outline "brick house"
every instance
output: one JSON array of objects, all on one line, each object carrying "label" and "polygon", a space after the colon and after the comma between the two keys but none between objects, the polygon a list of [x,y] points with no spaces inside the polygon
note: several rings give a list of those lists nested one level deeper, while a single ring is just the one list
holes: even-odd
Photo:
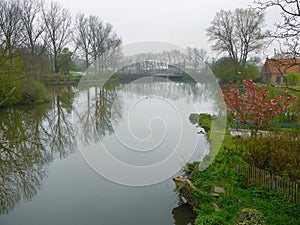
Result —
[{"label": "brick house", "polygon": [[288,73],[292,72],[296,72],[300,75],[300,58],[296,59],[292,58],[293,59],[266,59],[265,63],[260,73],[262,80],[268,83],[278,84],[282,84],[286,82],[284,78]]}]

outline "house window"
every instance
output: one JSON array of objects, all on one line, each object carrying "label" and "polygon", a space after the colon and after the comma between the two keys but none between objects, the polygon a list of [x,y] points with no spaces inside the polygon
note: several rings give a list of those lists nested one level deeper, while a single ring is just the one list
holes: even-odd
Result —
[{"label": "house window", "polygon": [[277,76],[276,78],[276,82],[279,83],[281,83],[281,76]]},{"label": "house window", "polygon": [[270,72],[267,76],[267,80],[270,81],[272,76],[272,74]]}]

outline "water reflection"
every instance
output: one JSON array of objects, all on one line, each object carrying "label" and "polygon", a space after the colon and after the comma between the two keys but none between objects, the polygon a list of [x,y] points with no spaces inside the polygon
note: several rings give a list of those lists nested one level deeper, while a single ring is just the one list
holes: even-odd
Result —
[{"label": "water reflection", "polygon": [[191,225],[195,223],[196,215],[197,214],[194,214],[191,207],[186,203],[187,204],[182,204],[172,210],[172,214],[174,219],[174,224],[177,225]]},{"label": "water reflection", "polygon": [[[52,103],[33,107],[18,107],[0,111],[0,164],[0,213],[6,213],[16,206],[21,199],[29,200],[33,198],[41,188],[44,179],[47,175],[49,164],[56,158],[65,158],[76,150],[75,134],[79,132],[86,143],[97,143],[101,139],[105,139],[113,134],[113,124],[123,123],[126,119],[122,113],[128,99],[140,98],[151,91],[164,98],[176,101],[180,100],[184,104],[191,102],[201,102],[208,108],[199,107],[206,112],[215,112],[214,108],[208,102],[214,92],[208,84],[201,84],[178,82],[166,82],[160,78],[153,89],[153,82],[139,82],[131,85],[115,82],[109,82],[105,85],[96,84],[83,87],[78,91],[71,87],[52,88]],[[77,102],[81,111],[78,112],[81,128],[84,132],[73,129],[72,124],[73,102]],[[176,224],[188,224],[187,220],[180,219],[184,214],[174,208],[173,215]],[[119,92],[126,89],[125,98],[120,98],[115,102]],[[188,125],[190,111],[184,119]],[[160,188],[155,194],[162,193],[166,195]],[[118,154],[119,149],[115,148],[114,153]],[[172,220],[170,212],[166,217]],[[148,157],[150,163],[155,159]],[[158,156],[162,156],[165,152],[160,152]],[[136,193],[132,190],[132,199]],[[195,134],[195,130],[191,129],[191,133]],[[96,187],[101,189],[103,184]],[[76,164],[72,169],[77,169]],[[102,199],[99,197],[95,202]],[[159,203],[154,201],[153,205]],[[89,179],[86,183],[92,182]],[[98,196],[103,196],[98,192]],[[111,198],[116,194],[111,194]],[[74,182],[74,186],[78,184]],[[118,191],[119,189],[113,186]]]},{"label": "water reflection", "polygon": [[[92,142],[96,142],[100,138],[113,133],[113,128],[111,124],[111,119],[113,118],[117,120],[122,115],[117,113],[112,117],[111,110],[112,106],[115,98],[117,94],[119,83],[110,83],[103,86],[97,85],[90,85],[86,87],[80,89],[79,96],[76,102],[80,101],[79,102],[81,110],[74,111],[75,115],[79,122],[82,126],[82,130],[80,132],[81,140],[87,143]],[[79,130],[76,130],[78,135]]]},{"label": "water reflection", "polygon": [[71,86],[65,87],[52,89],[53,97],[52,106],[50,110],[48,110],[40,124],[41,134],[44,137],[43,146],[48,146],[45,148],[50,150],[52,154],[58,154],[60,158],[65,157],[76,150],[76,145],[74,137],[74,133],[72,125],[72,105],[75,97],[76,89]]},{"label": "water reflection", "polygon": [[[196,151],[200,160],[208,150],[207,143],[198,145],[199,137],[195,136],[195,131],[189,124],[189,115],[194,112],[214,114],[220,114],[212,106],[214,102],[213,98],[216,94],[216,90],[212,89],[209,83],[202,84],[194,82],[171,81],[162,77],[152,76],[143,77],[133,81],[129,80],[125,83],[111,82],[104,84],[85,81],[84,85],[79,85],[79,92],[75,102],[73,110],[74,116],[73,121],[77,143],[80,147],[81,153],[91,168],[109,180],[122,184],[140,186],[141,182],[135,183],[137,179],[142,180],[144,184],[166,180],[180,170]],[[156,178],[155,172],[163,177]],[[93,81],[94,75],[90,79]],[[206,140],[201,137],[203,142]]]},{"label": "water reflection", "polygon": [[39,125],[47,108],[44,106],[36,108],[35,110],[24,110],[16,108],[0,111],[1,121],[0,120],[1,137],[0,146],[1,160],[1,165],[0,172],[1,176],[0,189],[1,198],[0,211],[2,213],[6,212],[13,207],[21,198],[30,199],[35,195],[41,184],[41,181],[45,174],[45,170],[44,165],[48,163],[51,158],[51,153],[44,150],[39,130]]},{"label": "water reflection", "polygon": [[173,82],[160,78],[151,77],[138,82],[127,84],[130,82],[122,83],[114,81],[103,84],[99,83],[82,86],[80,88],[76,102],[74,111],[78,120],[76,125],[79,124],[80,132],[78,129],[81,141],[83,140],[87,143],[97,143],[105,136],[113,134],[113,128],[112,123],[117,124],[124,119],[122,113],[126,100],[120,98],[116,99],[119,93],[126,88],[126,94],[127,98],[135,99],[137,98],[146,97],[150,94],[154,94],[173,101],[183,100],[185,104],[194,104],[199,106],[196,110],[201,113],[202,112],[220,114],[218,103],[211,100],[215,97],[217,100],[216,91],[208,84],[201,84],[193,82]]},{"label": "water reflection", "polygon": [[22,199],[29,200],[36,195],[41,186],[43,178],[47,175],[47,166],[56,156],[65,157],[74,150],[74,137],[72,127],[69,120],[74,93],[70,88],[58,91],[53,89],[53,100],[52,105],[48,104],[32,107],[16,107],[8,109],[4,109],[0,111],[0,160],[1,164],[0,171],[0,213],[6,213],[10,210]]}]

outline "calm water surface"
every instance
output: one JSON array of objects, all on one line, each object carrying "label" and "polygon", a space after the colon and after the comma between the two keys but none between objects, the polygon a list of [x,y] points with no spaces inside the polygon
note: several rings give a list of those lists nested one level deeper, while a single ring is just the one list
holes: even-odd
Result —
[{"label": "calm water surface", "polygon": [[[155,86],[155,96],[144,91],[149,89],[149,82],[143,82],[129,86],[125,84],[111,84],[103,86],[88,85],[77,88],[72,87],[52,88],[53,102],[49,104],[32,107],[18,107],[0,110],[0,154],[1,158],[0,199],[0,224],[9,225],[45,225],[118,224],[128,225],[141,224],[145,225],[149,224],[178,224],[182,225],[192,224],[193,216],[186,206],[179,206],[177,194],[173,191],[175,187],[170,177],[165,177],[164,181],[151,185],[136,187],[123,185],[126,181],[126,177],[119,183],[118,178],[123,177],[127,173],[111,166],[110,174],[102,174],[94,168],[82,156],[101,142],[108,146],[111,154],[123,162],[137,166],[154,164],[163,160],[171,154],[179,139],[183,141],[183,145],[189,147],[188,143],[196,143],[195,150],[191,157],[182,155],[183,159],[180,163],[189,160],[200,160],[208,151],[208,145],[204,136],[197,133],[201,128],[197,128],[189,119],[189,115],[195,111],[180,113],[182,122],[178,131],[178,114],[173,106],[187,108],[191,104],[195,104],[197,112],[213,112],[209,103],[210,95],[202,85],[167,82],[158,82]],[[127,129],[122,126],[130,121],[132,132],[137,135],[138,142],[134,142],[129,145],[142,146],[141,141],[150,146],[149,156],[140,151],[128,151],[128,146],[124,145],[122,137],[115,135],[114,128]],[[127,117],[128,104],[138,98],[138,102],[131,112],[131,117]],[[163,117],[164,123],[160,121],[149,122],[149,118]],[[185,137],[181,139],[177,132],[184,129]],[[146,178],[156,174],[140,174]],[[100,158],[97,162],[105,164]],[[155,136],[156,131],[163,133]],[[100,157],[97,152],[94,157]]]}]

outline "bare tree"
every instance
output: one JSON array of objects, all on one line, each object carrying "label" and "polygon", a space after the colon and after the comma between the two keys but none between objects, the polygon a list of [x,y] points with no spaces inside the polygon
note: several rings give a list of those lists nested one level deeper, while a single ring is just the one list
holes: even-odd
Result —
[{"label": "bare tree", "polygon": [[[152,61],[153,64],[155,64],[155,67],[161,67],[161,69],[165,69],[166,65],[174,66],[181,69],[187,70],[191,72],[199,72],[203,70],[203,67],[208,59],[207,52],[206,50],[201,48],[191,47],[188,47],[183,51],[175,49],[168,51],[164,51],[156,53],[151,52],[136,54],[137,55],[127,56],[123,58],[121,67],[124,67],[130,64],[143,61]],[[141,65],[137,64],[137,68]]]},{"label": "bare tree", "polygon": [[46,42],[43,37],[45,31],[45,27],[42,23],[42,15],[41,10],[43,6],[43,1],[37,0],[22,0],[20,7],[22,11],[21,17],[24,28],[23,37],[24,35],[24,41],[23,43],[25,47],[26,54],[23,60],[26,62],[26,66],[31,74],[37,75],[38,71],[38,68],[42,61],[41,57],[44,52],[45,54]]},{"label": "bare tree", "polygon": [[88,36],[89,29],[88,24],[88,18],[86,18],[84,14],[80,13],[78,13],[76,17],[75,28],[75,42],[77,46],[83,53],[85,60],[85,65],[86,69],[88,68],[90,61],[89,57],[91,48],[90,40]]},{"label": "bare tree", "polygon": [[[111,52],[112,52],[121,45],[122,41],[121,40],[112,29],[113,27],[112,25],[108,23],[104,24],[98,17],[94,16],[90,16],[89,19],[89,34],[88,32],[90,42],[91,44],[91,57],[94,63],[107,63],[107,58]],[[103,65],[98,65],[95,67],[101,67],[98,69],[103,70]]]},{"label": "bare tree", "polygon": [[260,13],[253,9],[236,9],[235,12],[222,10],[216,14],[215,19],[211,22],[211,26],[207,30],[207,35],[210,41],[214,42],[212,46],[212,49],[220,52],[224,52],[228,53],[229,57],[233,60],[237,62],[244,67],[248,58],[250,53],[261,50],[264,45],[266,44],[265,39],[266,38],[263,33],[262,28],[264,21],[264,14]]},{"label": "bare tree", "polygon": [[0,1],[0,29],[1,47],[3,52],[3,56],[4,56],[10,60],[12,60],[14,51],[15,51],[17,46],[19,46],[22,41],[22,35],[23,25],[21,19],[21,11],[19,1],[15,0],[4,0]]},{"label": "bare tree", "polygon": [[43,13],[43,23],[44,21],[47,37],[49,40],[49,47],[53,55],[54,65],[54,70],[57,74],[59,71],[58,56],[66,45],[67,45],[70,40],[71,30],[71,16],[68,10],[64,8],[56,2],[51,2],[50,6],[49,8],[43,7],[42,11]]},{"label": "bare tree", "polygon": [[37,52],[36,53],[37,47],[38,45],[42,43],[40,41],[41,36],[44,31],[45,27],[41,24],[41,17],[40,12],[43,6],[43,2],[38,0],[23,0],[21,4],[21,8],[22,12],[21,17],[24,27],[24,43],[26,47],[27,48],[28,48],[32,57],[36,56]]},{"label": "bare tree", "polygon": [[214,41],[216,42],[212,45],[212,49],[217,51],[224,52],[228,52],[229,56],[234,60],[237,60],[237,53],[236,55],[237,50],[235,45],[234,43],[236,42],[236,38],[234,34],[234,19],[231,11],[229,11],[221,10],[221,11],[217,13],[214,19],[211,23],[211,25],[207,30],[207,37],[208,35],[210,41]]},{"label": "bare tree", "polygon": [[300,57],[300,0],[254,0],[254,6],[261,11],[267,10],[268,8],[277,7],[281,9],[281,21],[274,24],[276,28],[273,32],[269,32],[269,36],[279,40],[281,44],[280,48],[281,52],[281,56],[286,56],[285,58]]},{"label": "bare tree", "polygon": [[204,63],[208,60],[207,52],[205,49],[201,49],[188,47],[186,49],[186,54],[187,62],[186,64],[188,67],[189,68],[196,71],[200,71],[202,68]]},{"label": "bare tree", "polygon": [[86,67],[88,67],[92,62],[97,63],[96,67],[101,70],[111,66],[113,66],[109,64],[114,63],[120,52],[119,49],[121,45],[122,41],[113,30],[113,25],[106,23],[105,25],[97,16],[93,16],[85,17],[83,14],[79,13],[76,18],[76,22],[75,26],[76,34],[75,40],[78,47],[84,55]]}]

